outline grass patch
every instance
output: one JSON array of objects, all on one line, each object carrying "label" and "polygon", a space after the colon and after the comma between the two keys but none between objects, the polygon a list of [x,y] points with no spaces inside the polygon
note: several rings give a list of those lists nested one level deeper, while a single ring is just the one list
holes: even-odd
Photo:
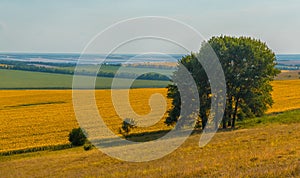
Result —
[{"label": "grass patch", "polygon": [[300,111],[298,108],[297,110],[293,110],[289,111],[274,113],[270,114],[260,117],[256,118],[246,119],[242,121],[238,121],[238,127],[241,128],[249,128],[258,126],[262,126],[270,124],[285,124],[300,123]]},{"label": "grass patch", "polygon": [[[0,89],[72,89],[73,75],[63,74],[46,73],[14,70],[0,69],[1,82],[0,83]],[[135,80],[132,85],[132,88],[165,88],[170,82],[166,81],[148,80]],[[101,77],[96,77],[95,89],[107,89],[111,88],[111,85],[113,78]],[[121,88],[127,88],[126,84],[132,80],[130,79],[118,79],[119,82],[118,87]],[[92,77],[86,76],[78,76],[83,81],[88,81],[92,80]]]}]

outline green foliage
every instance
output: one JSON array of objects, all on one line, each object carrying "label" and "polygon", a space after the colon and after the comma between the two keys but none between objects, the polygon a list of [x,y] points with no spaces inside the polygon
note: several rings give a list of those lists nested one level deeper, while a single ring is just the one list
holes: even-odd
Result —
[{"label": "green foliage", "polygon": [[300,119],[299,114],[300,116],[300,110],[291,110],[293,111],[288,111],[280,113],[270,114],[272,115],[266,115],[261,117],[257,117],[243,120],[238,122],[239,129],[240,128],[251,128],[257,126],[261,126],[271,124],[287,124],[300,123]]},{"label": "green foliage", "polygon": [[91,142],[87,141],[83,146],[83,147],[85,151],[92,150],[94,146],[93,146]]},{"label": "green foliage", "polygon": [[[204,69],[198,61],[199,60],[209,60],[210,46],[212,47],[219,59],[223,69],[226,81],[226,102],[225,113],[223,119],[223,128],[227,128],[227,122],[230,127],[235,127],[236,118],[239,117],[243,118],[246,117],[262,116],[267,109],[272,106],[273,102],[271,95],[272,88],[270,83],[279,72],[279,70],[275,68],[275,55],[267,45],[259,40],[254,39],[247,37],[234,37],[222,36],[220,37],[212,37],[207,43],[203,43],[199,53],[186,56],[179,61],[192,75],[199,89],[200,108],[199,115],[202,123],[202,127],[204,127],[208,119],[208,115],[210,111],[211,97],[211,91],[208,78]],[[179,119],[181,103],[180,98],[180,94],[176,85],[176,84],[168,86],[168,97],[173,98],[173,107],[169,112],[169,116],[165,121],[168,125],[175,123]],[[180,74],[180,66],[178,70],[174,72],[174,78]]]},{"label": "green foliage", "polygon": [[279,72],[279,70],[275,69],[275,54],[270,50],[266,44],[258,40],[246,37],[237,38],[224,36],[226,37],[215,37],[210,40],[209,43],[215,51],[221,62],[225,74],[227,90],[227,101],[224,120],[223,123],[223,128],[226,128],[226,122],[231,123],[231,126],[234,127],[237,114],[242,111],[247,117],[258,116],[262,116],[267,109],[272,106],[273,102],[271,95],[272,88],[270,82]]},{"label": "green foliage", "polygon": [[173,107],[172,109],[168,111],[168,116],[165,121],[165,122],[167,125],[171,125],[177,122],[180,114],[180,107],[181,103],[180,94],[177,87],[174,85],[168,85],[168,92],[167,97],[173,99],[172,102]]},{"label": "green foliage", "polygon": [[87,140],[87,139],[82,129],[80,128],[76,128],[72,129],[72,130],[69,135],[69,140],[72,144],[74,146],[80,146],[84,145]]}]

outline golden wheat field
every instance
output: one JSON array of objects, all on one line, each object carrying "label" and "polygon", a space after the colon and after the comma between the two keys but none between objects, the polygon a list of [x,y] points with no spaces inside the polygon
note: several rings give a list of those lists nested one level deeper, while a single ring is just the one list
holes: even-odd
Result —
[{"label": "golden wheat field", "polygon": [[[23,149],[55,145],[68,144],[68,135],[72,128],[78,127],[73,108],[72,101],[72,90],[1,90],[0,95],[0,152]],[[269,109],[268,113],[275,112],[279,112],[293,109],[300,108],[300,80],[292,81],[274,81],[272,84],[274,88],[273,95],[275,102],[273,108]],[[96,100],[100,115],[102,116],[109,128],[117,134],[122,122],[118,115],[115,111],[111,99],[111,94],[110,90],[96,90]],[[149,101],[150,96],[155,93],[159,93],[166,97],[167,89],[132,89],[130,92],[130,102],[132,107],[137,114],[143,115],[150,112]],[[151,127],[147,128],[134,129],[134,132],[151,131],[169,129],[164,123],[165,114],[160,121]],[[171,108],[171,101],[167,99],[167,109]]]},{"label": "golden wheat field", "polygon": [[268,110],[267,113],[280,112],[289,110],[298,109],[300,108],[300,80],[276,80],[272,82],[273,90],[272,94],[274,102],[274,103],[273,107]]},{"label": "golden wheat field", "polygon": [[[73,108],[72,101],[72,90],[6,90],[1,92],[0,97],[0,134],[0,152],[23,149],[55,145],[68,144],[68,134],[73,128],[78,127]],[[111,94],[110,90],[96,90],[96,100],[99,112],[105,122],[109,128],[118,134],[118,131],[121,126],[122,122],[118,115],[115,111],[111,99]],[[151,109],[148,104],[148,100],[152,94],[158,93],[166,96],[167,89],[132,89],[129,92],[131,106],[136,113],[142,115],[149,113]],[[164,124],[162,119],[153,126],[146,129],[135,129],[135,132],[148,131],[160,129],[160,130],[169,128]],[[167,106],[170,106],[170,100],[167,100]]]}]

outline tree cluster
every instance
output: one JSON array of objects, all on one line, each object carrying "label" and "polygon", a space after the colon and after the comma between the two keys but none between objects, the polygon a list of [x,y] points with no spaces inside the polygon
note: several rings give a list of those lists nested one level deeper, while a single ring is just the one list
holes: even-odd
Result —
[{"label": "tree cluster", "polygon": [[[212,96],[210,82],[204,69],[198,60],[210,60],[207,56],[208,50],[212,48],[219,59],[224,72],[226,83],[226,103],[225,110],[222,122],[222,127],[226,128],[229,126],[234,128],[236,124],[236,120],[246,118],[263,115],[268,108],[272,106],[273,102],[271,94],[272,88],[270,83],[280,71],[275,68],[276,62],[275,64],[276,59],[275,55],[267,45],[259,40],[247,37],[237,37],[221,36],[212,38],[207,42],[203,43],[199,53],[187,55],[179,61],[191,74],[198,88],[200,104],[197,122],[203,129],[208,121],[211,108],[211,102]],[[173,99],[173,107],[169,112],[169,116],[165,121],[168,125],[176,123],[180,119],[181,99],[181,94],[175,84],[168,86],[168,97]],[[174,77],[181,74],[179,70],[174,72]]]}]

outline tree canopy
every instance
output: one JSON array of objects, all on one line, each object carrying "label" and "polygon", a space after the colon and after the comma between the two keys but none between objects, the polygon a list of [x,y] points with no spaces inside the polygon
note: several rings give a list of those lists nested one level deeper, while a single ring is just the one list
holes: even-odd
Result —
[{"label": "tree canopy", "polygon": [[[221,36],[212,38],[207,42],[203,43],[199,53],[193,53],[182,58],[179,62],[182,65],[188,70],[197,84],[200,103],[197,121],[204,129],[207,122],[211,107],[211,99],[212,99],[210,82],[204,69],[199,62],[199,60],[209,60],[206,55],[207,51],[212,48],[218,57],[224,72],[226,83],[226,105],[222,124],[224,129],[228,126],[235,127],[235,123],[237,118],[241,119],[247,117],[262,116],[268,108],[272,106],[273,102],[271,94],[272,88],[270,83],[280,71],[275,69],[276,59],[274,52],[262,41],[248,37],[237,37]],[[169,125],[177,122],[180,118],[180,112],[181,104],[180,93],[175,83],[168,87],[168,97],[173,99],[173,105],[165,122]],[[174,77],[180,74],[180,69],[174,72]]]}]

